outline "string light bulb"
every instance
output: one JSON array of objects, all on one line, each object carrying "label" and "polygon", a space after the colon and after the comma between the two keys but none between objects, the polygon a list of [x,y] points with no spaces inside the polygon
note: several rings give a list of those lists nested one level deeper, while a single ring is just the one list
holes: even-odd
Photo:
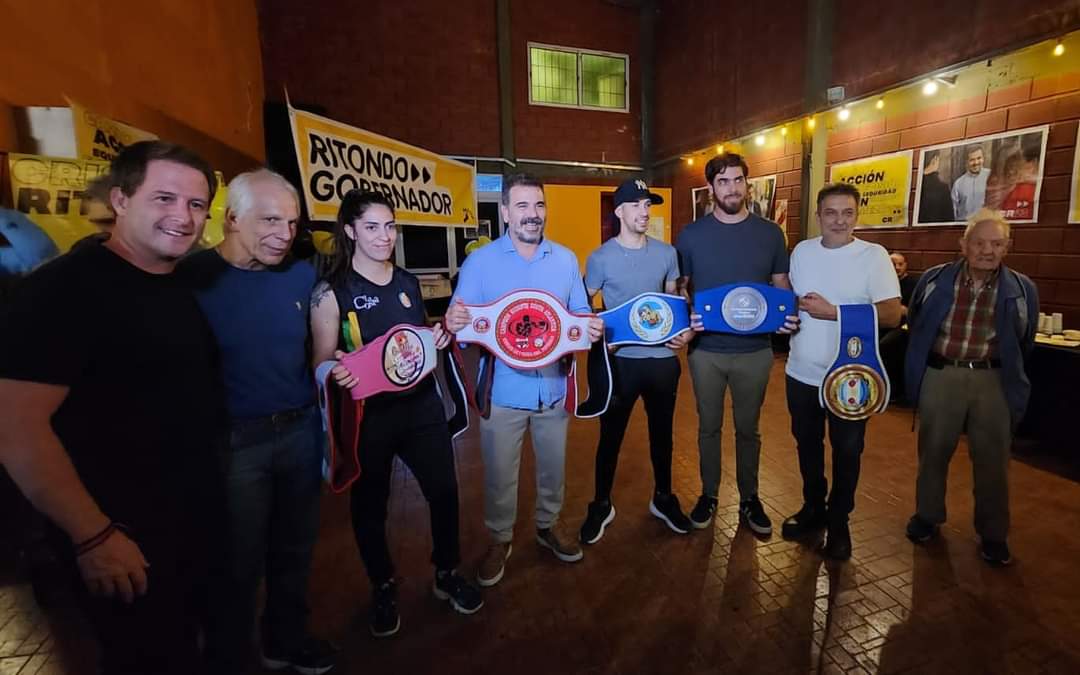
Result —
[{"label": "string light bulb", "polygon": [[885,104],[884,99],[880,98],[876,101],[875,105],[876,109],[880,110],[884,108]]},{"label": "string light bulb", "polygon": [[1059,56],[1063,55],[1065,51],[1065,47],[1062,41],[1058,40],[1052,52],[1054,56]]},{"label": "string light bulb", "polygon": [[926,96],[932,96],[937,93],[938,89],[938,85],[936,81],[930,80],[923,85],[922,89],[922,93]]},{"label": "string light bulb", "polygon": [[845,107],[839,110],[837,114],[839,121],[847,121],[850,117],[850,110]]},{"label": "string light bulb", "polygon": [[755,140],[755,144],[758,146],[762,146],[765,144],[766,138],[763,134],[760,134],[756,136]]},{"label": "string light bulb", "polygon": [[814,117],[809,117],[807,120],[807,126],[810,130],[814,129],[816,125],[816,121]]}]

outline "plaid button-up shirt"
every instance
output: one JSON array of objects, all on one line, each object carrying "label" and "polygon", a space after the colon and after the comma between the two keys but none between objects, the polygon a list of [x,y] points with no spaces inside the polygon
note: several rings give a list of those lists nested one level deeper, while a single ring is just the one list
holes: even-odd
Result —
[{"label": "plaid button-up shirt", "polygon": [[994,321],[998,283],[998,269],[977,290],[966,263],[956,278],[952,306],[941,326],[933,348],[934,352],[948,359],[965,360],[984,360],[998,357],[997,339]]}]

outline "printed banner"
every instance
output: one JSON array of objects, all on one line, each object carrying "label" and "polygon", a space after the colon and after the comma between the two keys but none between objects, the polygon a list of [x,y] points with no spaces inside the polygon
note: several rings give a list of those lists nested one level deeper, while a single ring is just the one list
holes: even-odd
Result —
[{"label": "printed banner", "polygon": [[1080,223],[1080,127],[1078,127],[1077,138],[1074,154],[1074,162],[1071,180],[1071,184],[1070,201],[1068,223],[1073,224]]},{"label": "printed banner", "polygon": [[290,107],[289,114],[309,219],[316,221],[335,221],[342,197],[352,188],[382,192],[395,206],[397,222],[406,224],[469,227],[478,227],[475,185],[475,167],[408,144]]},{"label": "printed banner", "polygon": [[[100,232],[112,222],[113,216],[108,206],[89,197],[85,191],[88,183],[109,172],[110,162],[10,153],[8,158],[14,208],[25,215],[52,239],[61,253],[68,251],[74,243],[86,236]],[[222,230],[227,193],[221,173],[215,172],[220,186],[210,206],[210,212],[199,247],[212,247],[222,240]]]},{"label": "printed banner", "polygon": [[137,128],[94,113],[77,103],[68,99],[73,119],[77,154],[79,158],[110,162],[124,147],[143,140],[157,140],[157,136]]},{"label": "printed banner", "polygon": [[913,152],[909,150],[833,164],[830,169],[830,182],[845,182],[854,186],[860,191],[859,220],[857,228],[869,228],[907,226],[909,222],[907,216],[911,186]]},{"label": "printed banner", "polygon": [[[90,220],[112,219],[105,204],[95,203],[85,193],[87,184],[109,171],[109,162],[80,159],[73,159],[11,153],[8,157],[14,209],[25,214],[55,242],[61,253],[66,252],[79,239],[102,230]],[[93,215],[90,208],[93,202],[94,208]]]},{"label": "printed banner", "polygon": [[1037,221],[1049,125],[1043,125],[923,148],[920,154],[914,225],[947,225],[964,223],[972,214],[984,207],[999,211],[1009,222],[1030,223]]}]

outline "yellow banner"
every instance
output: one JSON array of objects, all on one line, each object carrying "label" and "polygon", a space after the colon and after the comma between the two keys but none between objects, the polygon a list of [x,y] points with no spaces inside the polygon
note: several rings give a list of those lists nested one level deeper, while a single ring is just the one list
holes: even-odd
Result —
[{"label": "yellow banner", "polygon": [[912,150],[900,152],[833,164],[830,171],[830,182],[845,182],[853,185],[860,191],[859,220],[858,226],[866,228],[908,226],[908,210],[911,188],[912,166]]},{"label": "yellow banner", "polygon": [[157,140],[157,136],[137,128],[94,113],[81,105],[68,99],[69,105],[72,111],[77,154],[80,158],[110,162],[125,147],[139,141],[148,140]]},{"label": "yellow banner", "polygon": [[477,215],[474,167],[408,144],[306,112],[289,107],[289,113],[308,215],[312,221],[335,221],[342,196],[350,190],[359,188],[383,193],[395,206],[397,221],[404,224],[470,227],[477,226]]},{"label": "yellow banner", "polygon": [[[66,252],[76,242],[86,236],[103,231],[113,219],[108,206],[93,200],[85,194],[87,184],[109,171],[110,162],[80,159],[73,159],[11,153],[8,160],[14,208],[25,214],[55,242],[61,253]],[[199,246],[212,247],[221,241],[227,191],[221,173],[216,172],[220,187],[211,204],[209,216]]]},{"label": "yellow banner", "polygon": [[1078,127],[1077,138],[1074,155],[1074,163],[1071,180],[1070,204],[1069,209],[1068,223],[1073,224],[1080,223],[1080,127]]}]

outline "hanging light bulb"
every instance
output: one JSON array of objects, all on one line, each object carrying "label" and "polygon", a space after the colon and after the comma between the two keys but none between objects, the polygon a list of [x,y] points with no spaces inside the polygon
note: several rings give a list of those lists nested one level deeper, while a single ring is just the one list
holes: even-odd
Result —
[{"label": "hanging light bulb", "polygon": [[1053,50],[1053,56],[1059,56],[1063,55],[1065,51],[1065,47],[1062,41],[1058,40]]},{"label": "hanging light bulb", "polygon": [[932,80],[926,82],[922,88],[922,93],[926,96],[932,96],[937,93],[938,89],[938,85],[936,81]]},{"label": "hanging light bulb", "polygon": [[876,109],[880,110],[884,108],[885,104],[884,99],[880,98],[876,101],[875,105]]},{"label": "hanging light bulb", "polygon": [[845,107],[839,110],[837,114],[839,121],[847,121],[850,117],[850,110]]},{"label": "hanging light bulb", "polygon": [[758,146],[762,146],[765,144],[766,138],[763,134],[760,134],[756,136],[755,140],[755,144]]}]

